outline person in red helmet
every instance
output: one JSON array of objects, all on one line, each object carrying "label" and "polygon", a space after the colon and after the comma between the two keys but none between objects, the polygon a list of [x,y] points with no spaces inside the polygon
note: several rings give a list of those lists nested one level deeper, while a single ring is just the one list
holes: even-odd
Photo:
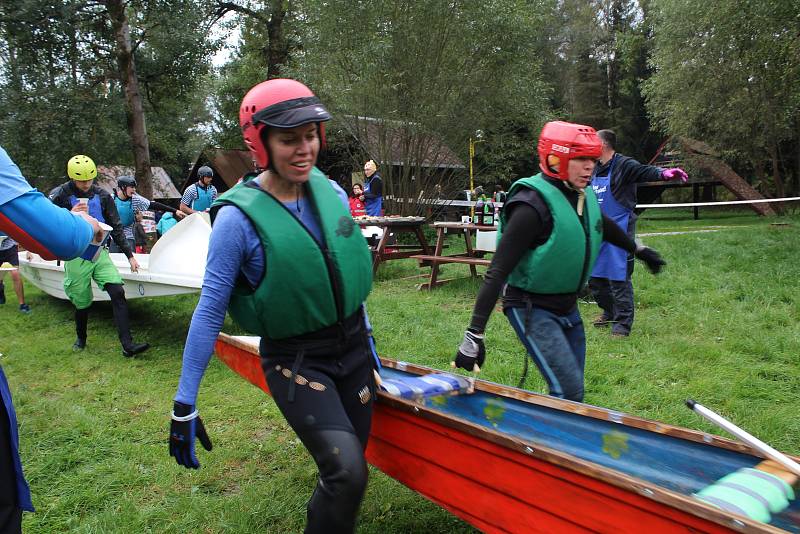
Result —
[{"label": "person in red helmet", "polygon": [[243,99],[240,110],[240,121],[244,138],[260,174],[224,193],[211,207],[212,230],[201,297],[192,319],[184,351],[182,372],[174,403],[169,442],[170,454],[184,467],[199,468],[194,448],[196,437],[208,451],[212,445],[197,413],[197,392],[227,310],[238,324],[252,334],[261,336],[260,350],[265,377],[277,405],[320,469],[318,483],[308,504],[306,532],[352,532],[367,481],[367,468],[364,453],[369,433],[376,384],[374,373],[376,362],[364,305],[372,283],[371,252],[350,215],[346,193],[314,166],[324,139],[324,122],[332,118],[319,100],[303,83],[286,79],[272,79],[254,86]]},{"label": "person in red helmet", "polygon": [[538,146],[541,173],[515,182],[510,189],[500,215],[497,249],[478,294],[470,323],[452,365],[471,371],[479,371],[485,359],[484,329],[502,290],[504,312],[526,350],[547,382],[550,395],[582,403],[584,393],[585,333],[577,305],[578,292],[586,285],[602,241],[607,241],[634,254],[655,274],[666,264],[654,249],[639,246],[609,218],[602,214],[594,191],[589,187],[596,160],[601,154],[601,144],[594,129],[588,126],[558,121],[546,123],[540,135]]}]

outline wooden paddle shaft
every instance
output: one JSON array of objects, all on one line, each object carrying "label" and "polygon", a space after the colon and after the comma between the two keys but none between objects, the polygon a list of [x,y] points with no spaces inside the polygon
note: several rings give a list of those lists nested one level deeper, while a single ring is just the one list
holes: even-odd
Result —
[{"label": "wooden paddle shaft", "polygon": [[686,401],[687,406],[706,419],[722,428],[743,442],[757,450],[772,460],[778,463],[796,475],[800,477],[800,465],[789,458],[785,455],[763,442],[753,436],[718,414],[693,400],[690,399]]}]

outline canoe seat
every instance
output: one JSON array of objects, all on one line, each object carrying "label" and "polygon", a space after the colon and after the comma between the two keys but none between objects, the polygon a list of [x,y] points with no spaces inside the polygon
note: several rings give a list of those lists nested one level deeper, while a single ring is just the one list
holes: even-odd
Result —
[{"label": "canoe seat", "polygon": [[406,376],[390,379],[386,378],[382,379],[381,390],[391,395],[407,399],[418,400],[427,397],[446,394],[457,394],[466,392],[470,386],[468,380],[464,377],[443,373],[433,373],[428,375],[418,376]]}]

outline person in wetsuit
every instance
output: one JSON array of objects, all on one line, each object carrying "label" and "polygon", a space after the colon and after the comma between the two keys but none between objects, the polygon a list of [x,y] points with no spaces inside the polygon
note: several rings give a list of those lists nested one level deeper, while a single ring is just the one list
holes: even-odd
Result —
[{"label": "person in wetsuit", "polygon": [[218,198],[218,193],[216,188],[212,183],[214,176],[213,170],[207,166],[203,166],[198,169],[198,181],[187,187],[183,194],[179,207],[182,212],[188,215],[197,212],[208,211],[213,202]]},{"label": "person in wetsuit", "polygon": [[[146,198],[136,193],[137,183],[134,176],[124,175],[118,178],[114,198],[115,205],[123,228],[124,237],[130,249],[134,251],[137,244],[135,236],[137,215],[148,210],[157,210],[172,214],[178,221],[187,215],[178,209]],[[121,248],[115,241],[110,248],[110,252],[122,252]]]},{"label": "person in wetsuit", "polygon": [[550,395],[581,402],[584,394],[585,333],[577,304],[578,293],[586,285],[602,241],[610,242],[632,253],[646,264],[653,273],[658,273],[665,263],[654,249],[637,245],[609,218],[601,213],[594,191],[589,187],[596,160],[600,155],[600,142],[594,129],[588,126],[558,121],[547,123],[541,132],[538,145],[541,173],[515,182],[510,189],[501,213],[498,246],[476,300],[471,321],[455,357],[454,366],[477,372],[485,359],[484,330],[498,297],[502,292],[504,312],[526,350],[547,382]]},{"label": "person in wetsuit", "polygon": [[248,332],[261,336],[260,349],[263,370],[275,403],[317,464],[320,478],[307,506],[307,533],[348,533],[354,530],[358,509],[368,480],[364,453],[370,428],[376,382],[373,371],[377,364],[363,303],[372,285],[371,252],[349,213],[347,194],[314,166],[324,139],[324,122],[332,118],[319,100],[306,86],[294,80],[272,79],[254,86],[241,101],[240,118],[244,139],[261,174],[228,190],[211,207],[212,226],[205,277],[198,306],[194,312],[184,350],[181,376],[174,402],[168,448],[179,464],[191,469],[200,467],[194,448],[196,438],[209,451],[211,443],[196,410],[198,389],[228,309],[234,320]]},{"label": "person in wetsuit", "polygon": [[[64,263],[64,291],[75,307],[76,339],[72,350],[80,351],[86,348],[89,311],[93,300],[91,281],[95,281],[98,286],[109,294],[113,315],[124,357],[132,357],[148,349],[150,344],[134,342],[131,334],[128,308],[123,287],[123,281],[109,255],[108,249],[104,248],[95,262],[80,258],[73,259]],[[94,162],[86,155],[76,155],[68,161],[67,169],[70,180],[51,192],[50,199],[56,205],[77,213],[84,212],[112,227],[111,235],[127,258],[132,272],[137,272],[139,265],[125,239],[119,216],[112,196],[94,184],[97,172]]]}]

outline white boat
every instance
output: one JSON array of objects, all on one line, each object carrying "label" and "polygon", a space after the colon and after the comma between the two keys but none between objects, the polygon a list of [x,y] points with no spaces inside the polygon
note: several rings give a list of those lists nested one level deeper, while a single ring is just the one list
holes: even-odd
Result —
[{"label": "white boat", "polygon": [[[122,252],[109,254],[124,282],[126,299],[165,296],[200,292],[204,275],[211,227],[208,213],[197,213],[186,217],[156,242],[150,254],[134,254],[140,266],[138,272],[131,272],[128,260]],[[46,293],[57,298],[67,300],[63,285],[64,271],[63,261],[48,261],[35,254],[19,252],[20,273],[28,281]],[[108,293],[102,290],[92,281],[93,301],[109,301]]]}]

